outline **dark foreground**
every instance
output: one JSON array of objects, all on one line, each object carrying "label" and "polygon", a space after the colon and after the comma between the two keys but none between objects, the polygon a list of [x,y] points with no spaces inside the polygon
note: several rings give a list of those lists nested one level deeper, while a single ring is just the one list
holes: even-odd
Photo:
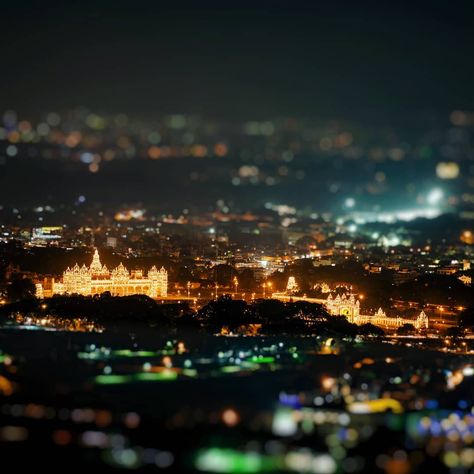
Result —
[{"label": "dark foreground", "polygon": [[465,355],[431,351],[424,342],[413,340],[411,344],[370,341],[341,341],[313,338],[207,337],[192,335],[178,337],[142,330],[84,334],[34,330],[2,329],[0,333],[0,448],[4,465],[21,468],[34,462],[37,467],[71,471],[97,468],[101,471],[132,470],[155,472],[211,472],[228,473],[293,472],[329,474],[343,472],[384,472],[398,474],[413,472],[471,472],[474,465],[474,417],[472,410],[474,387],[474,357],[467,346]]}]

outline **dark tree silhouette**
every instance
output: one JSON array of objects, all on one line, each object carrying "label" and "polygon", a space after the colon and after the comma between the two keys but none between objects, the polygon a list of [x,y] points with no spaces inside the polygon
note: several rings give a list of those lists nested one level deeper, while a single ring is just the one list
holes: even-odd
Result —
[{"label": "dark tree silhouette", "polygon": [[232,285],[234,276],[238,276],[236,271],[231,265],[221,264],[214,267],[212,273],[214,282],[216,280],[218,284],[226,287],[230,287]]},{"label": "dark tree silhouette", "polygon": [[230,295],[222,295],[217,299],[211,301],[200,309],[197,314],[197,319],[213,332],[219,332],[225,326],[232,330],[243,325],[256,322],[255,314],[251,307],[243,300],[233,300]]},{"label": "dark tree silhouette", "polygon": [[416,329],[413,324],[407,323],[405,323],[397,329],[397,334],[402,335],[407,335],[414,334],[416,331]]},{"label": "dark tree silhouette", "polygon": [[255,289],[257,284],[254,273],[251,269],[245,269],[239,274],[238,278],[239,282],[239,288],[246,291]]},{"label": "dark tree silhouette", "polygon": [[470,329],[474,328],[474,307],[468,307],[460,313],[459,318],[459,324],[462,328],[466,329]]},{"label": "dark tree silhouette", "polygon": [[446,330],[446,336],[453,339],[457,339],[463,337],[464,335],[464,329],[456,326],[457,327],[451,327]]},{"label": "dark tree silhouette", "polygon": [[358,329],[359,334],[364,335],[382,337],[385,335],[385,332],[379,327],[370,323],[366,323],[366,324],[361,325]]},{"label": "dark tree silhouette", "polygon": [[7,300],[11,302],[15,302],[27,299],[35,298],[35,285],[31,279],[23,278],[16,278],[7,285],[6,292]]}]

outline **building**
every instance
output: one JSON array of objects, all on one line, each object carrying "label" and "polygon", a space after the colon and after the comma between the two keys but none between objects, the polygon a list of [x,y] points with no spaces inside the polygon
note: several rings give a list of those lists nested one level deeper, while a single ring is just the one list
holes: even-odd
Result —
[{"label": "building", "polygon": [[352,294],[348,296],[345,294],[337,295],[334,299],[330,293],[325,303],[326,308],[331,315],[341,316],[345,316],[350,322],[355,322],[359,316],[360,310],[360,302],[356,300],[354,295]]},{"label": "building", "polygon": [[396,317],[388,316],[380,307],[375,314],[367,315],[360,313],[360,301],[356,298],[354,294],[344,294],[333,297],[330,293],[327,299],[315,298],[309,298],[305,296],[296,296],[292,295],[288,292],[284,293],[273,293],[271,297],[284,301],[304,301],[312,303],[323,304],[331,316],[345,316],[349,322],[359,325],[370,323],[377,326],[394,329],[402,326],[405,324],[413,324],[416,329],[428,329],[429,325],[429,321],[427,316],[422,310],[416,319],[407,319],[397,316]]},{"label": "building", "polygon": [[429,322],[428,317],[423,310],[422,310],[415,321],[414,325],[416,329],[428,329],[429,325]]},{"label": "building", "polygon": [[[142,270],[135,270],[131,272],[121,263],[111,271],[101,263],[98,251],[96,249],[90,267],[84,265],[80,267],[77,263],[74,267],[66,269],[63,274],[62,281],[58,282],[53,281],[50,289],[51,294],[79,294],[87,296],[109,292],[114,296],[124,296],[136,294],[144,294],[154,298],[167,297],[168,273],[163,267],[159,270],[154,265],[145,276]],[[47,296],[42,283],[36,283],[36,293],[39,298]]]},{"label": "building", "polygon": [[287,283],[286,290],[288,293],[295,292],[298,290],[298,286],[297,284],[294,276],[290,276]]},{"label": "building", "polygon": [[331,315],[341,315],[346,317],[349,322],[360,325],[369,323],[378,326],[389,328],[398,328],[408,323],[413,325],[417,330],[424,329],[428,329],[429,325],[429,321],[427,315],[422,310],[415,320],[402,318],[398,316],[396,317],[387,316],[385,312],[380,307],[375,314],[369,315],[360,314],[360,302],[355,298],[353,294],[349,295],[343,294],[342,296],[338,295],[334,299],[330,294],[325,304],[328,311]]},{"label": "building", "polygon": [[57,226],[44,226],[42,227],[33,228],[31,239],[31,242],[37,245],[46,245],[48,242],[61,240],[63,236],[63,227]]},{"label": "building", "polygon": [[400,317],[388,317],[384,311],[380,307],[375,314],[371,315],[360,315],[353,321],[357,324],[372,324],[377,326],[381,326],[395,328],[402,326],[406,322]]},{"label": "building", "polygon": [[462,275],[458,277],[458,281],[459,279],[464,285],[469,286],[472,284],[472,278],[466,275]]}]

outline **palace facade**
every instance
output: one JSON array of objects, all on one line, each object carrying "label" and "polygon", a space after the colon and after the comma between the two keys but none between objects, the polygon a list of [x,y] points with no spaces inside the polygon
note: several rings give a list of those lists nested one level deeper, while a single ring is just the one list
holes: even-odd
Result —
[{"label": "palace facade", "polygon": [[397,328],[402,326],[405,324],[412,324],[418,330],[429,328],[429,322],[428,317],[423,310],[420,313],[414,320],[401,318],[400,316],[394,317],[387,316],[385,312],[380,308],[374,315],[359,315],[357,319],[353,321],[357,324],[365,324],[369,323],[378,326],[389,328]]},{"label": "palace facade", "polygon": [[342,296],[338,295],[334,298],[330,295],[324,304],[331,315],[338,315],[345,316],[349,322],[360,325],[369,323],[388,328],[398,328],[408,323],[413,325],[416,329],[428,329],[429,325],[429,321],[426,313],[422,310],[415,320],[398,317],[387,316],[385,312],[380,307],[375,314],[367,315],[360,314],[360,303],[353,294],[349,295],[343,294]]},{"label": "palace facade", "polygon": [[[298,287],[294,277],[288,278],[287,290],[283,293],[273,293],[271,297],[285,301],[305,301],[324,305],[330,315],[335,316],[345,316],[349,322],[359,325],[368,323],[387,328],[397,328],[407,324],[412,324],[417,330],[429,328],[429,319],[425,312],[421,311],[419,315],[414,319],[403,318],[399,316],[387,316],[385,312],[380,307],[375,314],[366,315],[360,313],[360,301],[356,298],[354,294],[337,294],[334,298],[330,292],[327,299],[321,298],[314,298],[303,296],[297,296],[293,293]],[[320,287],[325,290],[330,288],[323,282]],[[322,291],[324,294],[328,291]]]},{"label": "palace facade", "polygon": [[[114,296],[124,296],[138,294],[144,294],[154,298],[167,297],[168,274],[163,266],[159,271],[154,265],[145,276],[142,270],[134,270],[130,271],[121,263],[115,268],[109,271],[107,267],[101,263],[99,254],[96,248],[90,267],[80,266],[76,263],[74,267],[65,269],[61,281],[57,282],[52,280],[50,294],[79,294],[87,296],[109,292]],[[42,283],[36,283],[36,297],[44,298],[46,292]]]}]

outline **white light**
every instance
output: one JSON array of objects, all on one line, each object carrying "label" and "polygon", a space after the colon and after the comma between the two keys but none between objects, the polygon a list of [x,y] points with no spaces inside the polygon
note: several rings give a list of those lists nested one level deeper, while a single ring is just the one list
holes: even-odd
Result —
[{"label": "white light", "polygon": [[443,197],[443,192],[440,188],[436,188],[432,190],[431,190],[427,196],[427,201],[430,205],[434,205],[440,202],[440,201]]},{"label": "white light", "polygon": [[348,208],[353,208],[355,205],[355,199],[351,197],[350,197],[345,200],[345,206]]},{"label": "white light", "polygon": [[272,431],[274,435],[281,436],[291,436],[295,434],[297,430],[297,424],[292,415],[291,410],[284,409],[280,408],[276,412],[273,419],[272,426]]},{"label": "white light", "polygon": [[399,237],[395,235],[390,235],[388,236],[383,236],[382,239],[382,244],[386,247],[398,246],[401,243]]},{"label": "white light", "polygon": [[313,472],[317,472],[321,474],[331,474],[337,471],[337,465],[334,459],[328,454],[322,454],[315,457],[312,463]]}]

